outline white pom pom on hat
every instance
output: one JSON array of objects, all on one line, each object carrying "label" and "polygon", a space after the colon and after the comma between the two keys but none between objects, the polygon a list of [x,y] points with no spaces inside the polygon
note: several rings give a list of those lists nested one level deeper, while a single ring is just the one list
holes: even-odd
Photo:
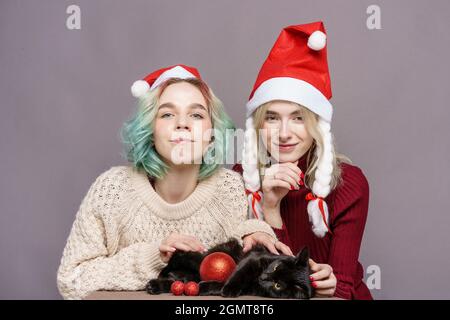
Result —
[{"label": "white pom pom on hat", "polygon": [[150,88],[150,86],[146,81],[142,80],[138,80],[134,82],[131,88],[131,92],[134,97],[139,98],[143,96]]},{"label": "white pom pom on hat", "polygon": [[310,35],[308,39],[307,46],[313,50],[318,51],[323,49],[326,45],[326,34],[319,30],[318,30],[316,31],[315,31]]}]

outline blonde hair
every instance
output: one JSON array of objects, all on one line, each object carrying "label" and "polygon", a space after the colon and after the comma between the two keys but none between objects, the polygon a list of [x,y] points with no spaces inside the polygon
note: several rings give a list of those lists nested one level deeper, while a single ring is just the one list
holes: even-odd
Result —
[{"label": "blonde hair", "polygon": [[[324,148],[324,144],[323,137],[319,130],[319,116],[308,109],[296,103],[290,102],[300,107],[305,126],[307,131],[313,137],[313,143],[308,151],[307,158],[307,168],[304,174],[305,186],[311,189],[315,180],[315,174],[318,167],[319,159],[323,156]],[[341,172],[340,163],[351,163],[351,160],[343,154],[336,153],[334,139],[332,139],[332,165],[333,169],[331,173],[330,189],[333,190],[338,186],[341,181]],[[271,101],[262,105],[256,109],[253,115],[253,119],[254,129],[258,132],[263,126],[268,109],[273,101]],[[257,145],[258,151],[258,168],[261,169],[265,167],[265,163],[261,157],[264,157],[264,153],[267,153],[267,150],[261,150],[264,148],[261,142]]]}]

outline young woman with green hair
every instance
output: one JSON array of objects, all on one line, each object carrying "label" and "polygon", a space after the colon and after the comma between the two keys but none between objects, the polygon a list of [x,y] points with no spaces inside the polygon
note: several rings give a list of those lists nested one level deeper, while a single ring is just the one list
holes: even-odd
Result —
[{"label": "young woman with green hair", "polygon": [[277,240],[272,228],[263,221],[247,220],[247,200],[241,175],[222,167],[231,135],[227,130],[234,130],[234,125],[225,112],[220,101],[203,81],[195,68],[182,65],[177,65],[155,71],[132,85],[132,94],[139,99],[137,113],[123,126],[122,135],[126,150],[126,156],[131,165],[113,167],[99,176],[92,185],[81,204],[64,250],[57,277],[58,289],[65,299],[79,299],[94,291],[101,290],[143,290],[149,279],[157,277],[159,272],[167,263],[174,251],[203,251],[232,237],[238,239],[247,249],[256,243],[261,243],[274,253],[292,254],[289,248]]}]

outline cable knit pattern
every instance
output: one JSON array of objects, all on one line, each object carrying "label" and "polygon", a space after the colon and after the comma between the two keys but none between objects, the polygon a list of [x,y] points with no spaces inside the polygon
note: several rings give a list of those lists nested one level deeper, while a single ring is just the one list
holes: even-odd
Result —
[{"label": "cable knit pattern", "polygon": [[210,247],[234,237],[242,243],[242,237],[257,231],[265,232],[276,237],[269,225],[264,222],[253,219],[247,220],[247,200],[242,179],[238,173],[222,168],[212,176],[200,182],[192,194],[182,202],[175,204],[166,203],[154,190],[147,178],[146,174],[128,166],[117,166],[110,169],[99,176],[92,185],[83,200],[78,211],[64,250],[57,276],[58,289],[65,299],[81,299],[92,291],[103,290],[143,290],[149,279],[156,277],[165,264],[161,261],[158,248],[161,241],[174,232],[187,234],[197,237],[206,247]]}]

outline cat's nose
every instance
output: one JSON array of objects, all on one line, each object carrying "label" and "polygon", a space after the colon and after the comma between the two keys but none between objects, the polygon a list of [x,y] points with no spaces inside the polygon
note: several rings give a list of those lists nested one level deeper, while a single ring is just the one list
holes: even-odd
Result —
[{"label": "cat's nose", "polygon": [[265,274],[261,274],[260,279],[264,281],[268,279],[268,276]]}]

